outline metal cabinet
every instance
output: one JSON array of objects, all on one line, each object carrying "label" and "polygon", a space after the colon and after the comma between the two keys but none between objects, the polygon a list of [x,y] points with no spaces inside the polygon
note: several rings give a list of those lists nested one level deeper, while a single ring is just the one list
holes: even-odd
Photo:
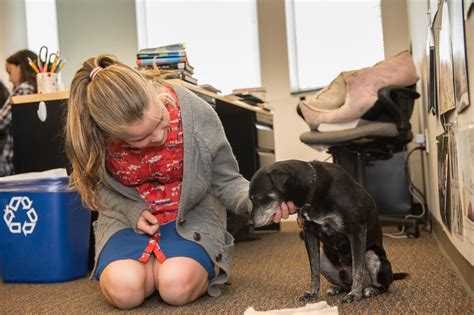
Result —
[{"label": "metal cabinet", "polygon": [[215,109],[223,124],[226,136],[232,148],[238,162],[241,174],[249,180],[260,167],[272,164],[275,160],[274,150],[273,119],[272,113],[262,113],[238,106],[231,102],[227,102],[217,98]]}]

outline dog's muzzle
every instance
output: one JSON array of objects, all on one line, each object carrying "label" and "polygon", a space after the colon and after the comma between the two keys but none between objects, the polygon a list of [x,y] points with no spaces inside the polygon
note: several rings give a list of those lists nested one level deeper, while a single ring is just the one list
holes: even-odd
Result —
[{"label": "dog's muzzle", "polygon": [[273,216],[276,212],[277,207],[275,206],[276,207],[271,207],[263,209],[261,208],[254,208],[252,212],[252,215],[250,221],[251,221],[253,226],[256,227],[261,227],[269,224]]}]

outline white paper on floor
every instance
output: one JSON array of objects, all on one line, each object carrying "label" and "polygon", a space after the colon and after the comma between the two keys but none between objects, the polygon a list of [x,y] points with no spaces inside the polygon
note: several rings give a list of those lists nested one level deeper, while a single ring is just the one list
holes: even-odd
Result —
[{"label": "white paper on floor", "polygon": [[284,309],[273,310],[265,311],[256,311],[253,307],[249,307],[244,313],[244,315],[264,314],[269,315],[300,315],[298,314],[305,315],[310,315],[308,314],[317,315],[329,315],[338,314],[338,310],[337,306],[331,306],[326,303],[326,301],[322,301],[317,303],[310,303],[303,307],[298,308]]}]

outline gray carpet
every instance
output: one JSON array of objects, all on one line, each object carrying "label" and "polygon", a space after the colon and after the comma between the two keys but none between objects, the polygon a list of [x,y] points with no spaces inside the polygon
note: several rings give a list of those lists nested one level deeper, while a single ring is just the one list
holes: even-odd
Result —
[{"label": "gray carpet", "polygon": [[[231,284],[222,286],[223,295],[218,298],[204,297],[193,303],[179,308],[166,305],[160,301],[157,295],[148,298],[141,307],[124,313],[195,314],[242,314],[248,306],[253,306],[257,310],[300,307],[306,304],[297,300],[300,294],[309,287],[309,267],[304,245],[298,235],[299,230],[294,222],[283,223],[282,232],[262,234],[261,240],[251,242],[237,243],[234,254]],[[328,297],[325,292],[329,284],[323,279],[319,300],[326,300],[330,306],[337,305],[341,314],[364,313],[364,314],[397,313],[474,314],[474,299],[467,293],[447,259],[442,255],[433,236],[423,232],[419,239],[384,239],[387,253],[392,262],[394,272],[409,272],[410,278],[395,282],[387,293],[349,305],[342,304],[340,300],[342,296]],[[100,292],[97,282],[86,279],[82,279],[60,284],[5,284],[0,282],[0,314],[66,314],[99,314],[119,312],[106,302]]]}]

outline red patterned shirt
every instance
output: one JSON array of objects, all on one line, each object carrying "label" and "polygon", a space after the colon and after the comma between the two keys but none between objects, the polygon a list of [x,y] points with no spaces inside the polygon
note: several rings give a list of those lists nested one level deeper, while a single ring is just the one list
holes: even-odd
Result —
[{"label": "red patterned shirt", "polygon": [[165,104],[170,116],[170,125],[167,138],[164,144],[158,147],[148,147],[140,149],[134,148],[123,141],[113,143],[107,147],[106,167],[112,176],[124,185],[135,187],[140,196],[146,201],[160,224],[164,224],[176,220],[181,192],[183,173],[183,134],[181,116],[177,97],[175,92],[171,88],[167,88],[174,100],[175,104],[167,102]]}]

